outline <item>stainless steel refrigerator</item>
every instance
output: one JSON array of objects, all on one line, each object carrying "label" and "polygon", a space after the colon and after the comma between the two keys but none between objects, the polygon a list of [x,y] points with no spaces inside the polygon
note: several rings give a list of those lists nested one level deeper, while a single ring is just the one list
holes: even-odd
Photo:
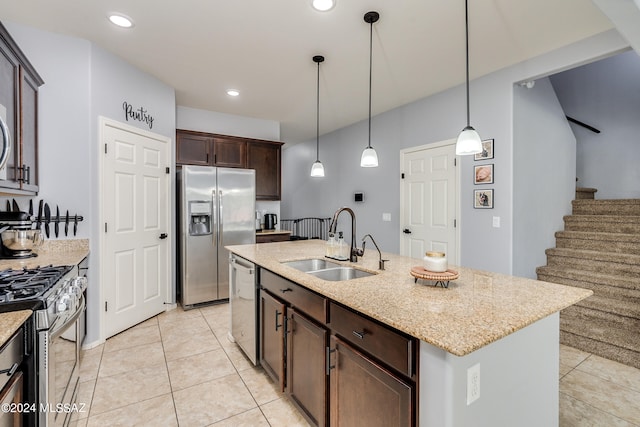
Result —
[{"label": "stainless steel refrigerator", "polygon": [[229,245],[255,243],[255,171],[247,169],[223,168],[200,166],[182,166],[177,177],[178,199],[178,225],[180,236],[178,248],[180,297],[183,306],[188,307],[203,303],[229,299],[229,255],[224,246]]}]

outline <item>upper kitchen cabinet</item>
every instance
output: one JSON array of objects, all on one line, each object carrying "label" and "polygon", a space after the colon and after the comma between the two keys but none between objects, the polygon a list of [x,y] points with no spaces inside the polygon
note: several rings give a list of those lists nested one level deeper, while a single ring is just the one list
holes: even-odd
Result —
[{"label": "upper kitchen cabinet", "polygon": [[247,168],[256,169],[256,196],[257,200],[281,200],[281,149],[282,143],[276,142],[256,142],[248,143],[247,150]]},{"label": "upper kitchen cabinet", "polygon": [[256,200],[281,200],[281,142],[276,142],[239,137],[222,135],[186,130],[176,130],[176,165],[195,165],[246,168],[256,170]]},{"label": "upper kitchen cabinet", "polygon": [[9,136],[6,146],[1,147],[0,155],[4,150],[9,149],[6,165],[0,172],[0,193],[31,195],[38,193],[38,89],[43,83],[42,79],[0,22],[0,116],[5,123],[8,130]]}]

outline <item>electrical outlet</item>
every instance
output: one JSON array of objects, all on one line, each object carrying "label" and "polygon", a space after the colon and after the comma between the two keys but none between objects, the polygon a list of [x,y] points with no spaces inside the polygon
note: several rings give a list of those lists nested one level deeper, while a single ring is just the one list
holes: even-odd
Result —
[{"label": "electrical outlet", "polygon": [[387,222],[390,221],[391,221],[391,213],[383,213],[382,218],[382,220]]},{"label": "electrical outlet", "polygon": [[475,401],[480,398],[480,365],[479,363],[467,369],[467,405],[469,405]]},{"label": "electrical outlet", "polygon": [[500,217],[498,216],[493,216],[492,221],[493,219],[492,224],[494,228],[500,228]]}]

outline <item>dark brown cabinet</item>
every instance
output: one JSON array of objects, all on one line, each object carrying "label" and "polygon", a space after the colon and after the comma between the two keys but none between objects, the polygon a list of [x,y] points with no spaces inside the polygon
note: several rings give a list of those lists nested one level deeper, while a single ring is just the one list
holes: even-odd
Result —
[{"label": "dark brown cabinet", "polygon": [[281,147],[283,143],[231,136],[222,135],[186,130],[176,130],[176,165],[185,165],[215,166],[256,169],[256,200],[281,200]]},{"label": "dark brown cabinet", "polygon": [[4,170],[0,171],[0,183],[1,191],[7,193],[30,195],[37,194],[38,188],[38,89],[44,82],[4,27],[0,23],[0,115],[6,123],[10,134],[10,153]]},{"label": "dark brown cabinet", "polygon": [[405,427],[414,425],[413,407],[414,397],[414,386],[409,382],[394,374],[371,358],[333,335],[331,341],[332,356],[330,360],[332,367],[330,377],[331,390],[330,415],[331,426],[348,426],[365,425],[369,427],[388,427],[392,426]]},{"label": "dark brown cabinet", "polygon": [[281,200],[281,144],[255,142],[248,145],[247,153],[247,168],[256,170],[256,188],[257,200]]},{"label": "dark brown cabinet", "polygon": [[260,295],[260,362],[269,376],[276,381],[294,404],[311,424],[319,426],[327,426],[328,396],[328,382],[326,362],[326,355],[328,351],[328,330],[318,320],[326,319],[326,300],[322,297],[266,270],[261,270],[260,275],[261,288]]}]

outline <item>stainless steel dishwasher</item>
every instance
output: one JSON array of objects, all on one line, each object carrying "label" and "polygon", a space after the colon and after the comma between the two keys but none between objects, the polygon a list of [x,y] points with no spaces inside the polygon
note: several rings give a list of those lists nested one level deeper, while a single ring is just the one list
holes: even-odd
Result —
[{"label": "stainless steel dishwasher", "polygon": [[231,320],[231,339],[237,343],[254,365],[258,364],[257,329],[257,311],[258,305],[256,279],[256,269],[254,264],[242,258],[230,253],[229,260],[229,285]]}]

